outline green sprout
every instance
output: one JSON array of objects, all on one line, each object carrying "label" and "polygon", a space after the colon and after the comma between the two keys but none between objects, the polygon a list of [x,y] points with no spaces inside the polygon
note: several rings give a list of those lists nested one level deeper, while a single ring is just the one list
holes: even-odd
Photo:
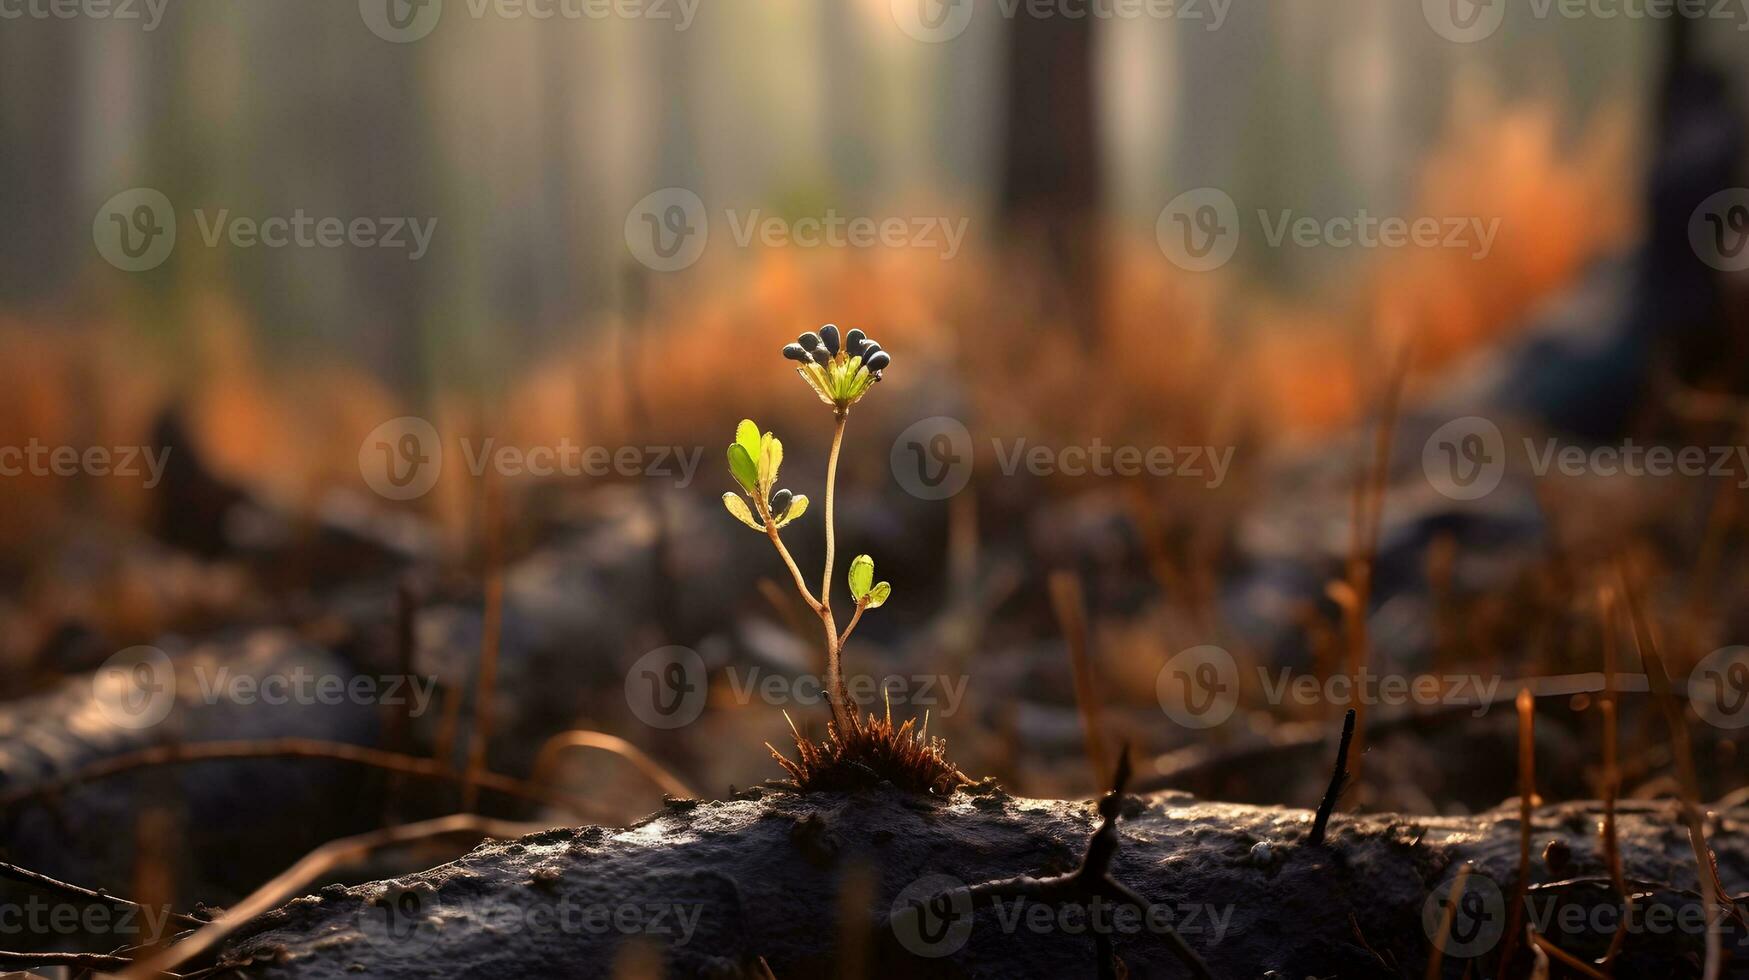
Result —
[{"label": "green sprout", "polygon": [[882,606],[891,595],[890,582],[874,582],[874,561],[869,555],[859,555],[851,562],[847,584],[855,608],[843,632],[838,631],[830,601],[835,554],[834,495],[837,465],[849,411],[882,377],[892,357],[862,331],[855,328],[841,337],[837,327],[829,324],[816,333],[805,333],[783,349],[783,356],[799,363],[797,371],[824,403],[832,407],[835,425],[828,461],[824,493],[825,555],[819,597],[814,595],[778,532],[808,510],[808,497],[775,486],[783,457],[782,443],[770,432],[762,432],[752,420],[742,420],[727,451],[729,470],[742,492],[724,493],[725,508],[744,525],[767,534],[792,575],[798,592],[822,622],[827,653],[827,693],[836,729],[842,733],[854,728],[855,715],[843,680],[841,652],[865,610]]}]

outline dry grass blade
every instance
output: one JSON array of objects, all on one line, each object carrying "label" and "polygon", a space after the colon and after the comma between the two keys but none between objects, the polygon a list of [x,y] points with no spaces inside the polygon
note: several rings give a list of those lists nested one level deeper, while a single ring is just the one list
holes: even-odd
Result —
[{"label": "dry grass blade", "polygon": [[1506,939],[1499,962],[1502,974],[1509,970],[1518,948],[1526,897],[1530,884],[1530,874],[1533,839],[1533,813],[1535,801],[1535,700],[1529,690],[1520,690],[1516,701],[1519,723],[1519,855],[1515,885],[1508,916]]},{"label": "dry grass blade", "polygon": [[884,780],[905,791],[945,795],[972,781],[946,759],[946,741],[927,735],[927,715],[922,730],[914,731],[915,719],[894,726],[889,701],[885,718],[852,709],[850,726],[842,731],[835,721],[829,723],[828,740],[816,743],[806,739],[789,720],[798,755],[794,763],[767,742],[766,747],[800,790],[845,790],[868,786]]},{"label": "dry grass blade", "polygon": [[1438,932],[1434,938],[1425,975],[1426,980],[1438,980],[1441,975],[1444,961],[1444,950],[1453,926],[1456,912],[1463,897],[1468,880],[1474,868],[1467,863],[1460,868],[1448,895],[1440,921]]},{"label": "dry grass blade", "polygon": [[1059,571],[1050,574],[1049,585],[1053,606],[1070,654],[1077,700],[1082,720],[1086,750],[1096,788],[1103,782],[1106,752],[1103,737],[1103,722],[1090,659],[1090,638],[1083,592],[1078,578],[1073,572]]},{"label": "dry grass blade", "polygon": [[[1343,605],[1348,672],[1358,686],[1368,659],[1369,642],[1367,617],[1371,599],[1373,570],[1376,564],[1378,540],[1389,477],[1389,464],[1397,416],[1412,356],[1412,345],[1406,341],[1399,351],[1383,396],[1375,430],[1370,463],[1357,459],[1356,482],[1351,502],[1351,544],[1348,558],[1346,583],[1349,602]],[[1352,774],[1355,783],[1361,779],[1366,741],[1365,701],[1357,701],[1356,758]]]},{"label": "dry grass blade", "polygon": [[486,754],[492,726],[492,705],[496,689],[496,672],[501,632],[503,601],[503,528],[501,495],[498,482],[487,477],[483,489],[483,516],[485,547],[485,582],[481,653],[474,694],[474,719],[471,725],[466,777],[463,783],[462,810],[473,811],[477,798],[477,776],[486,769]]},{"label": "dry grass blade", "polygon": [[632,744],[617,736],[592,730],[574,729],[555,735],[546,741],[537,755],[530,781],[538,785],[550,785],[554,769],[560,756],[571,748],[588,748],[608,752],[626,760],[671,797],[697,799],[700,795],[680,778]]},{"label": "dry grass blade", "polygon": [[1704,816],[1699,803],[1699,785],[1682,708],[1673,692],[1657,641],[1625,565],[1619,565],[1618,569],[1634,640],[1655,699],[1661,708],[1671,734],[1672,754],[1678,770],[1681,792],[1680,807],[1697,863],[1697,874],[1708,918],[1704,980],[1718,980],[1723,966],[1722,929],[1724,892],[1706,836]]},{"label": "dry grass blade", "polygon": [[[200,762],[254,758],[307,758],[347,762],[427,779],[457,782],[462,778],[438,760],[404,755],[358,745],[293,737],[247,741],[172,743],[102,759],[61,778],[0,792],[0,811],[26,800],[59,794],[73,787],[142,768]],[[594,804],[517,779],[487,771],[476,774],[475,782],[481,788],[570,810],[584,819],[611,819],[613,815]]]},{"label": "dry grass blade", "polygon": [[386,828],[325,843],[184,939],[150,959],[137,963],[121,975],[124,980],[140,980],[157,977],[211,950],[242,925],[272,909],[320,877],[384,848],[443,836],[462,835],[509,838],[544,829],[540,826],[510,823],[472,814],[456,814],[431,820]]}]

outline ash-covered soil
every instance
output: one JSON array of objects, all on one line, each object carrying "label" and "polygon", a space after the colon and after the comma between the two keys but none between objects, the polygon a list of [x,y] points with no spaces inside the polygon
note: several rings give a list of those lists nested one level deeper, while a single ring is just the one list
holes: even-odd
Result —
[{"label": "ash-covered soil", "polygon": [[[402,878],[347,888],[330,886],[269,913],[227,944],[218,963],[236,974],[269,977],[532,977],[683,976],[774,976],[1095,977],[1095,929],[1112,929],[1117,956],[1132,977],[1188,976],[1160,931],[1173,924],[1221,978],[1424,976],[1439,899],[1467,861],[1475,868],[1447,939],[1446,976],[1455,977],[1504,940],[1518,863],[1520,829],[1516,802],[1474,817],[1336,816],[1324,846],[1309,846],[1310,810],[1204,803],[1180,793],[1127,797],[1113,876],[1155,905],[1143,915],[977,899],[955,888],[996,878],[1063,873],[1076,867],[1099,820],[1093,802],[1018,799],[987,783],[942,801],[882,789],[849,794],[754,790],[723,802],[677,801],[629,829],[554,829],[514,841],[488,842],[457,861]],[[1699,976],[1705,934],[1694,856],[1672,803],[1624,802],[1619,819],[1624,867],[1638,910],[1617,964],[1618,977]],[[1604,881],[1596,803],[1570,803],[1537,809],[1527,922],[1578,957],[1601,955],[1619,920],[1620,902]],[[1725,890],[1736,896],[1749,888],[1748,810],[1714,813],[1710,826]],[[1740,922],[1726,921],[1724,947],[1749,962],[1749,941]]]}]

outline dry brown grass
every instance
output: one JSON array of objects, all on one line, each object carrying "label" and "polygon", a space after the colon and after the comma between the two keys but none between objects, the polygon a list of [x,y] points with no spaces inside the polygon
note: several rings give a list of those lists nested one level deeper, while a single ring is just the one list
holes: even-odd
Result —
[{"label": "dry brown grass", "polygon": [[915,729],[915,719],[894,725],[889,702],[884,717],[851,709],[852,723],[846,731],[829,721],[827,740],[815,743],[802,735],[790,721],[797,748],[797,761],[792,761],[767,743],[773,756],[802,791],[843,791],[874,786],[884,781],[906,791],[944,796],[972,781],[947,759],[945,740],[927,735],[927,717],[921,729]]}]

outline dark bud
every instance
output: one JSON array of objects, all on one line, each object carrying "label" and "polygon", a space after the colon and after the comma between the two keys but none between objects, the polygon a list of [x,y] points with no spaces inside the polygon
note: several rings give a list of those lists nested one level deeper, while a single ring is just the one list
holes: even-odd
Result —
[{"label": "dark bud", "polygon": [[861,355],[864,359],[865,364],[870,357],[876,352],[882,349],[881,345],[876,341],[872,339],[866,339],[862,346],[862,351]]},{"label": "dark bud", "polygon": [[777,489],[770,498],[770,511],[774,519],[780,519],[787,513],[792,501],[792,492],[786,489]]},{"label": "dark bud", "polygon": [[789,344],[783,348],[782,353],[785,358],[803,363],[807,363],[810,359],[806,350],[799,344]]},{"label": "dark bud", "polygon": [[801,335],[798,339],[799,344],[805,351],[812,352],[821,346],[821,337],[817,334],[809,332]]},{"label": "dark bud", "polygon": [[865,360],[864,364],[871,372],[880,373],[890,365],[891,359],[890,355],[884,351],[878,350]]},{"label": "dark bud", "polygon": [[862,356],[864,343],[867,335],[860,329],[851,329],[844,337],[844,347],[847,354],[852,357]]},{"label": "dark bud", "polygon": [[819,332],[828,353],[835,356],[838,352],[840,345],[840,335],[838,329],[835,325],[829,324],[822,327]]},{"label": "dark bud", "polygon": [[816,347],[812,352],[812,357],[815,362],[824,368],[829,365],[831,361],[831,356],[824,346]]}]

